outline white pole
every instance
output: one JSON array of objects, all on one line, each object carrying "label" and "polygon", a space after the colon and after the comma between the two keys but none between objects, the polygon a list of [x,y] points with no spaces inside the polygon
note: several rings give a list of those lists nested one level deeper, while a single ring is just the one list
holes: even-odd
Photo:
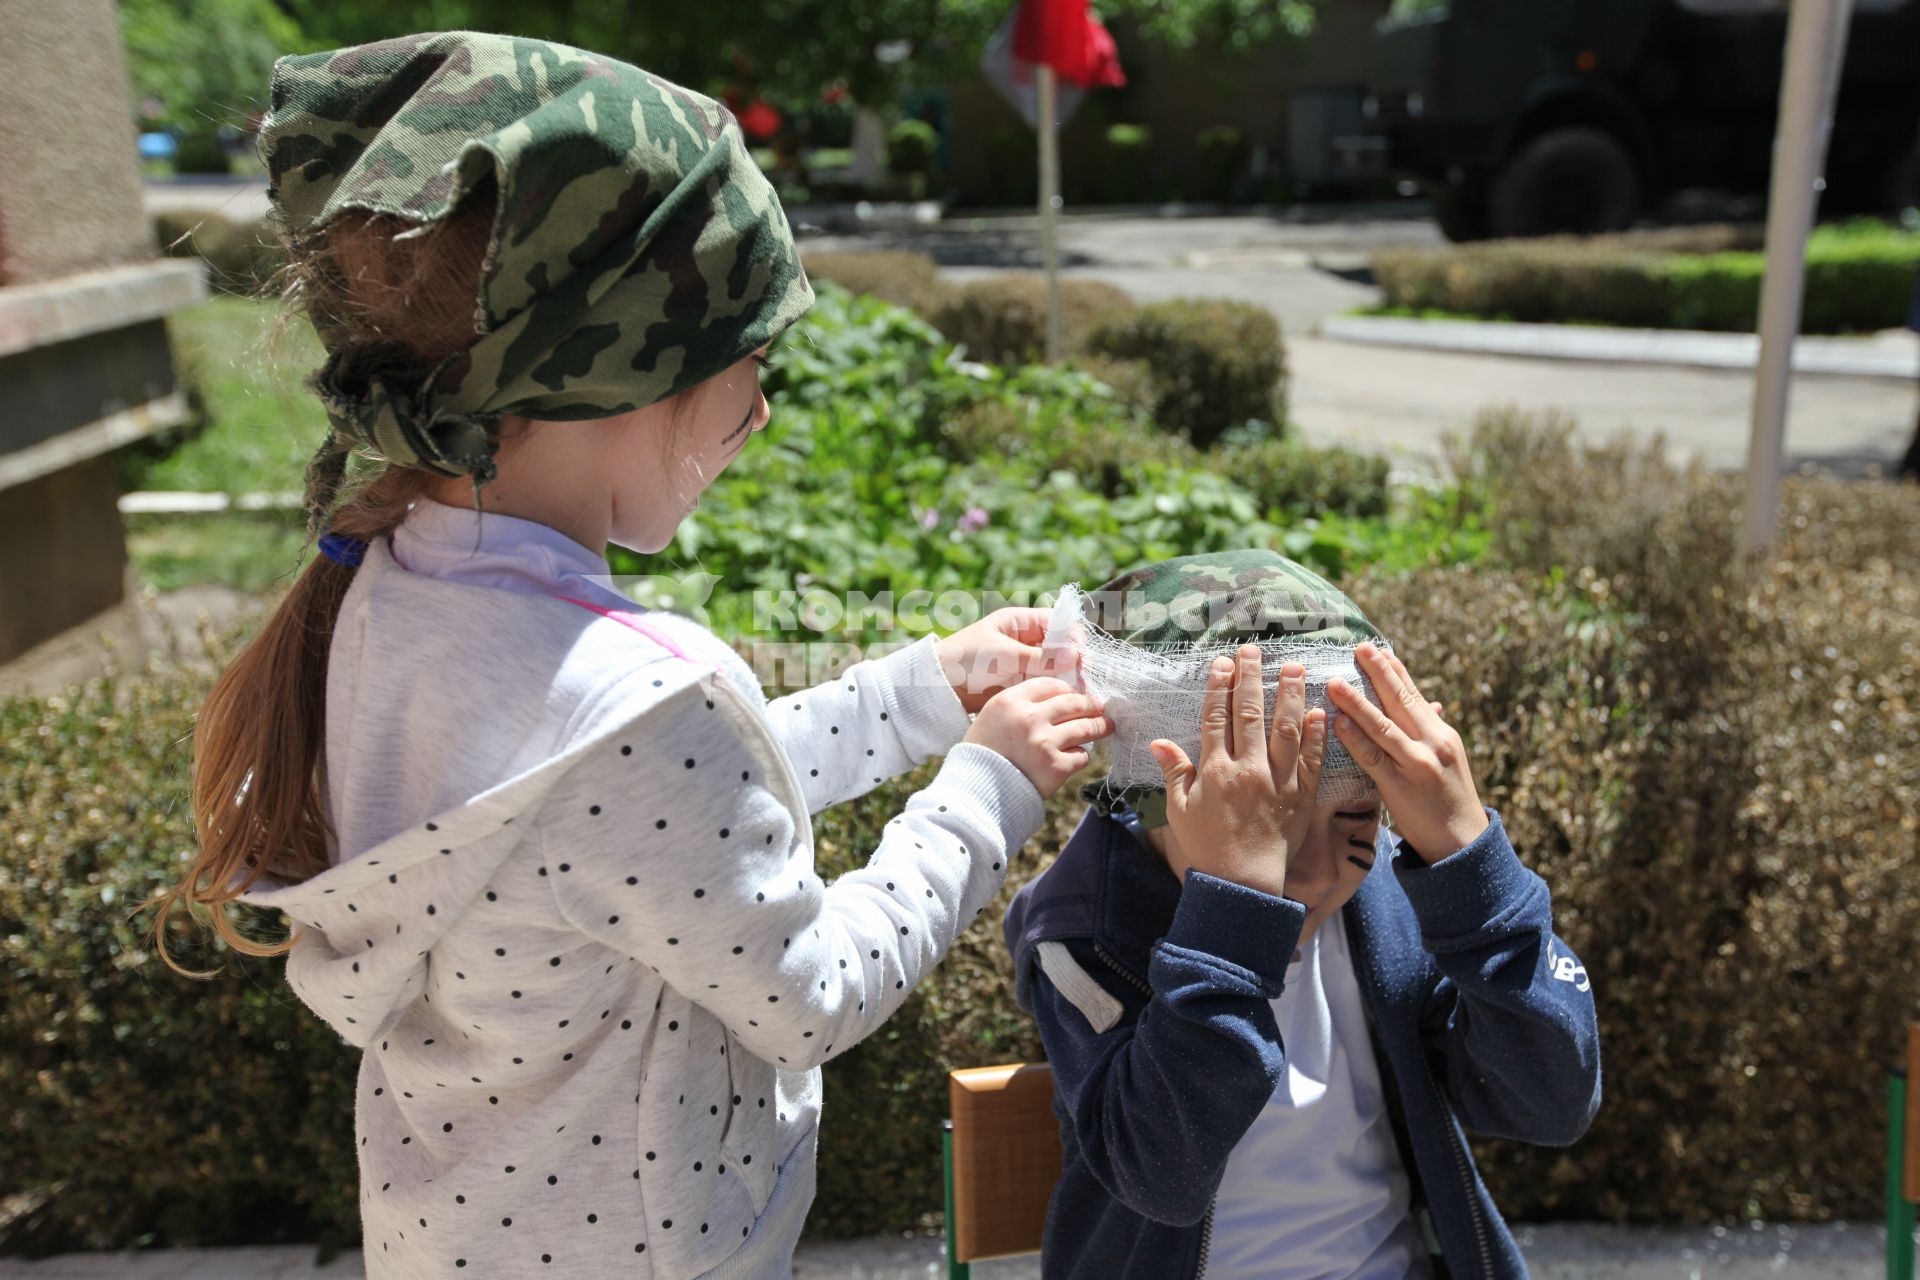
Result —
[{"label": "white pole", "polygon": [[1039,201],[1042,225],[1043,259],[1048,289],[1047,360],[1056,364],[1063,356],[1061,309],[1056,242],[1056,225],[1059,200],[1059,163],[1056,121],[1057,83],[1055,70],[1043,62],[1035,67],[1038,115]]},{"label": "white pole", "polygon": [[1763,559],[1774,541],[1784,453],[1783,443],[1793,347],[1801,319],[1807,239],[1811,231],[1853,0],[1791,0],[1788,24],[1765,243],[1766,263],[1759,318],[1760,348],[1752,412],[1748,467],[1748,488],[1742,542],[1743,561],[1750,570]]}]

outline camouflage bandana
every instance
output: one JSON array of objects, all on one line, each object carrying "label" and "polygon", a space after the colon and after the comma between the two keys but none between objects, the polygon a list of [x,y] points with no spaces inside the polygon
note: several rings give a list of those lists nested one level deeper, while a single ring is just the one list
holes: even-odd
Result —
[{"label": "camouflage bandana", "polygon": [[555,43],[452,31],[424,34],[277,61],[260,142],[274,205],[292,236],[311,234],[344,210],[363,210],[432,224],[492,178],[498,197],[476,300],[476,341],[416,386],[343,385],[336,356],[313,379],[332,423],[332,436],[309,470],[309,514],[324,519],[354,443],[371,446],[390,462],[488,481],[494,477],[495,427],[505,414],[568,422],[614,416],[685,391],[752,354],[795,322],[813,302],[783,210],[724,106],[622,62]]},{"label": "camouflage bandana", "polygon": [[[1176,651],[1280,640],[1304,644],[1349,647],[1365,642],[1385,643],[1380,633],[1348,596],[1306,567],[1268,550],[1253,549],[1181,557],[1130,570],[1110,580],[1082,601],[1085,619],[1128,645],[1155,651]],[[1137,782],[1124,785],[1111,776],[1082,788],[1082,797],[1111,814],[1134,813],[1145,828],[1165,826],[1165,787]],[[1336,739],[1328,740],[1328,763],[1345,752]],[[1278,672],[1267,671],[1270,684]]]}]

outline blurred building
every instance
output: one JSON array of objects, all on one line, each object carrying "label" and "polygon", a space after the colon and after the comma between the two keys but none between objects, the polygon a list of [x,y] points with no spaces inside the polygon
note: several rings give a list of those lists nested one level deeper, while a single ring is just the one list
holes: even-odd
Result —
[{"label": "blurred building", "polygon": [[[1357,194],[1377,182],[1382,166],[1343,148],[1366,131],[1360,114],[1372,70],[1374,26],[1388,12],[1389,0],[1328,0],[1318,6],[1316,31],[1303,41],[1278,40],[1242,55],[1200,49],[1179,53],[1147,40],[1123,20],[1112,25],[1129,82],[1124,89],[1093,92],[1062,133],[1062,182],[1068,201],[1154,201],[1177,195],[1192,200],[1220,198],[1275,200],[1315,191]],[[984,205],[1027,203],[1032,132],[982,75],[952,86],[952,183],[963,204]],[[1107,138],[1108,124],[1121,121],[1146,127],[1145,166],[1130,155],[1116,155]],[[1231,154],[1236,141],[1221,130],[1238,133],[1239,156]]]},{"label": "blurred building", "polygon": [[129,577],[112,450],[187,419],[188,405],[174,374],[164,316],[205,296],[198,262],[159,260],[144,213],[126,66],[113,0],[0,0],[0,255],[0,663],[86,623],[98,627],[125,597]]}]

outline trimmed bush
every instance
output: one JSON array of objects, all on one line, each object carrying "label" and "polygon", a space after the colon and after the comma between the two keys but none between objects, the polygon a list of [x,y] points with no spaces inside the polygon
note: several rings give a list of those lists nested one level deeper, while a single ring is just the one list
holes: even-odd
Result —
[{"label": "trimmed bush", "polygon": [[1195,137],[1195,147],[1202,186],[1198,194],[1199,199],[1222,203],[1231,202],[1250,161],[1252,148],[1245,132],[1230,126],[1216,126],[1201,130]]},{"label": "trimmed bush", "polygon": [[216,133],[204,130],[198,130],[181,136],[173,161],[174,170],[179,174],[206,175],[224,175],[231,172],[231,157]]},{"label": "trimmed bush", "polygon": [[[1696,228],[1649,235],[1494,242],[1436,250],[1389,250],[1374,254],[1373,268],[1387,307],[1533,322],[1581,322],[1627,326],[1751,332],[1756,324],[1765,255],[1750,249],[1751,233],[1737,228]],[[1809,240],[1802,331],[1812,333],[1870,331],[1903,325],[1920,259],[1920,236],[1872,222],[1819,228]]]},{"label": "trimmed bush", "polygon": [[888,135],[888,168],[896,175],[926,177],[933,172],[938,146],[938,135],[933,126],[923,121],[909,119],[895,124]]},{"label": "trimmed bush", "polygon": [[1910,872],[1920,854],[1920,514],[1920,490],[1818,479],[1787,481],[1779,559],[1749,588],[1734,570],[1741,495],[1737,479],[1669,467],[1655,449],[1574,447],[1561,424],[1543,435],[1520,432],[1512,420],[1489,423],[1467,477],[1499,501],[1495,553],[1511,566],[1351,584],[1431,696],[1444,700],[1469,745],[1486,800],[1503,811],[1519,851],[1553,886],[1557,924],[1589,967],[1600,1012],[1608,1098],[1587,1138],[1567,1152],[1483,1142],[1482,1167],[1505,1208],[1517,1215],[1664,1221],[1867,1218],[1884,1164],[1879,1132],[1885,1072],[1905,1023],[1920,1015],[1920,893]]},{"label": "trimmed bush", "polygon": [[239,223],[215,212],[167,211],[153,215],[153,230],[160,249],[170,257],[200,257],[207,265],[209,284],[225,292],[246,295],[262,292],[286,263],[285,249],[276,233],[264,222]]},{"label": "trimmed bush", "polygon": [[803,266],[814,282],[828,281],[856,294],[865,294],[911,310],[932,324],[946,305],[953,291],[939,280],[937,264],[927,255],[904,251],[815,252],[804,256]]},{"label": "trimmed bush", "polygon": [[209,982],[180,979],[151,955],[128,913],[172,875],[195,841],[187,802],[193,716],[209,685],[205,673],[105,680],[59,697],[0,701],[0,950],[8,998],[0,1002],[0,1200],[18,1193],[45,1203],[31,1218],[0,1227],[0,1252],[129,1246],[142,1242],[351,1239],[358,1235],[352,1117],[356,1056],[285,989],[278,964],[237,957],[183,926],[175,936],[186,964],[223,969]]},{"label": "trimmed bush", "polygon": [[[966,347],[972,358],[1001,364],[1022,363],[1042,357],[1046,349],[1047,285],[1044,276],[1029,274],[1006,274],[971,283],[953,292],[931,321],[945,337]],[[1130,296],[1116,287],[1096,281],[1065,279],[1060,283],[1063,337],[1067,352],[1086,350],[1091,331],[1111,314],[1125,312],[1132,307]]]},{"label": "trimmed bush", "polygon": [[1092,332],[1087,347],[1096,354],[1142,361],[1153,371],[1157,392],[1154,416],[1163,429],[1184,433],[1197,446],[1205,448],[1231,428],[1250,422],[1283,423],[1285,362],[1278,321],[1264,308],[1241,302],[1217,300],[1176,300],[1148,305],[1109,318]]},{"label": "trimmed bush", "polygon": [[1104,135],[1098,159],[1101,195],[1104,200],[1121,203],[1139,203],[1150,199],[1152,194],[1151,130],[1145,125],[1118,123],[1109,126]]}]

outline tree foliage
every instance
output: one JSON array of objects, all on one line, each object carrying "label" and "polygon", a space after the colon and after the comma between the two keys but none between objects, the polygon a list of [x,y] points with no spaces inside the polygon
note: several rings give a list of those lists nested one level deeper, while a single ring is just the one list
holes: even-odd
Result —
[{"label": "tree foliage", "polygon": [[164,106],[163,122],[190,134],[210,133],[222,124],[243,126],[264,107],[270,69],[276,57],[313,48],[301,25],[271,0],[122,0],[119,11],[136,105],[155,98]]},{"label": "tree foliage", "polygon": [[[517,0],[288,0],[307,30],[325,45],[358,43],[419,30],[470,28],[554,39],[608,53],[696,87],[710,89],[744,65],[763,92],[806,101],[828,85],[844,81],[858,100],[878,104],[907,83],[930,83],[969,72],[993,29],[1015,8],[1012,0],[765,0],[718,0],[691,6],[636,5],[628,0],[552,0],[536,9]],[[1107,20],[1132,20],[1145,38],[1181,49],[1208,45],[1240,49],[1281,36],[1305,34],[1313,25],[1313,0],[1107,0],[1100,8]]]}]

